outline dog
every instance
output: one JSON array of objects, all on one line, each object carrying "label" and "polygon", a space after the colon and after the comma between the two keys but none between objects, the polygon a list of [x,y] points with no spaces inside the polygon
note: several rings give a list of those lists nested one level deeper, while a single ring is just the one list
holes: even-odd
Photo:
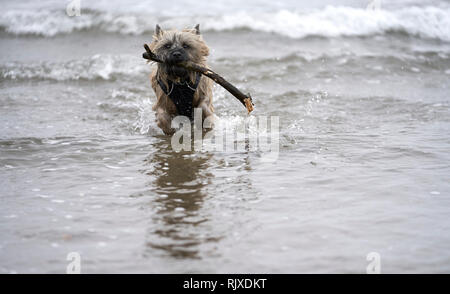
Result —
[{"label": "dog", "polygon": [[192,122],[193,118],[194,108],[200,108],[202,111],[202,122],[209,117],[213,115],[214,111],[212,103],[213,93],[212,94],[213,82],[208,78],[203,76],[199,73],[187,70],[175,65],[180,62],[190,61],[204,67],[208,67],[206,60],[209,53],[209,48],[204,41],[198,24],[193,29],[175,30],[162,30],[158,24],[156,26],[152,41],[149,47],[164,63],[158,63],[156,68],[152,72],[150,77],[151,81],[151,85],[156,95],[156,102],[153,106],[157,125],[166,135],[172,135],[175,131],[171,126],[172,119],[178,115],[183,115],[188,117]]}]

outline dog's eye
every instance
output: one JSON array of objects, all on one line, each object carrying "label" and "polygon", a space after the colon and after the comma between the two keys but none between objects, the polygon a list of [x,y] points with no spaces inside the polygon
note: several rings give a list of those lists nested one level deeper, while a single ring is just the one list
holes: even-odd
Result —
[{"label": "dog's eye", "polygon": [[172,46],[173,45],[169,43],[163,46],[167,49],[170,49]]},{"label": "dog's eye", "polygon": [[183,48],[186,49],[190,47],[188,44],[183,44]]}]

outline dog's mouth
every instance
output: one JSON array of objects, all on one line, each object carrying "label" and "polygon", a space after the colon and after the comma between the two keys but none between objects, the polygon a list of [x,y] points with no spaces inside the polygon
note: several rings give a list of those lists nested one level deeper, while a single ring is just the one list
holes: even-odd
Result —
[{"label": "dog's mouth", "polygon": [[163,71],[164,70],[168,76],[182,78],[188,76],[188,70],[185,69],[185,68],[175,65],[176,64],[171,65],[167,64],[168,65],[164,65]]},{"label": "dog's mouth", "polygon": [[182,67],[176,65],[182,62],[188,61],[189,59],[185,51],[183,50],[177,50],[179,49],[172,51],[168,54],[163,59],[165,63],[166,64],[162,65],[162,70],[164,70],[167,74],[168,75],[175,78],[184,78],[188,75],[188,71]]},{"label": "dog's mouth", "polygon": [[166,59],[166,63],[170,65],[174,65],[184,62],[189,60],[186,58],[181,57],[177,57],[175,58],[168,58]]}]

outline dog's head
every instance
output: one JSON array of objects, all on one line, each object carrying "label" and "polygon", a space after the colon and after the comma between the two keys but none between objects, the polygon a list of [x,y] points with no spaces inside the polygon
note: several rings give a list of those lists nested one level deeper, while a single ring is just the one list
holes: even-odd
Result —
[{"label": "dog's head", "polygon": [[202,65],[206,64],[206,58],[209,54],[209,49],[203,40],[199,29],[199,25],[197,25],[192,29],[185,29],[181,31],[173,30],[169,30],[163,31],[157,24],[150,48],[160,59],[164,61],[164,64],[158,64],[160,70],[164,71],[169,77],[185,77],[188,73],[185,69],[175,66],[174,65],[180,62],[189,61]]}]

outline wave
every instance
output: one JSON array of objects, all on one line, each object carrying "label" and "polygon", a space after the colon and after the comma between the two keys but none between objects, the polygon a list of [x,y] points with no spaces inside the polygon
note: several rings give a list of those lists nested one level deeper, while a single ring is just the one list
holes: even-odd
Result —
[{"label": "wave", "polygon": [[150,71],[149,66],[136,57],[127,55],[118,55],[120,56],[102,54],[98,54],[91,57],[77,60],[72,60],[65,62],[38,62],[32,63],[10,62],[0,66],[0,76],[4,79],[38,79],[62,81],[71,80],[93,80],[97,79],[106,80],[110,80],[125,76],[138,77]]},{"label": "wave", "polygon": [[215,67],[220,64],[221,67],[234,68],[241,67],[249,69],[246,73],[242,73],[242,79],[249,80],[271,80],[275,78],[282,78],[307,71],[311,73],[324,73],[332,71],[336,74],[351,74],[356,71],[360,71],[369,74],[384,74],[393,72],[404,73],[412,71],[415,72],[439,71],[446,74],[450,65],[450,52],[446,51],[417,51],[413,50],[408,52],[353,52],[345,50],[337,52],[327,52],[295,51],[291,53],[274,57],[263,57],[237,58],[231,57],[215,59],[211,64]]},{"label": "wave", "polygon": [[181,28],[197,23],[201,23],[204,31],[221,31],[245,29],[282,35],[293,38],[303,38],[309,36],[336,37],[343,36],[368,36],[393,32],[400,32],[408,35],[450,41],[450,7],[435,7],[431,6],[421,7],[414,6],[395,10],[369,10],[356,8],[327,6],[323,9],[310,12],[303,12],[287,10],[278,10],[271,12],[254,12],[242,11],[217,15],[187,16],[162,16],[154,14],[144,14],[132,13],[124,14],[84,9],[79,17],[68,17],[63,10],[54,11],[46,10],[28,11],[24,10],[6,11],[0,17],[0,28],[5,32],[16,35],[36,35],[48,37],[60,34],[66,34],[79,31],[96,30],[113,33],[139,35],[153,32],[154,24],[159,23],[164,27],[174,27]]},{"label": "wave", "polygon": [[323,10],[307,14],[303,14],[290,11],[282,10],[275,13],[254,16],[243,13],[227,15],[204,24],[209,28],[215,30],[226,30],[240,28],[245,28],[253,30],[274,33],[294,38],[303,38],[309,36],[335,37],[344,36],[367,36],[392,32],[401,32],[411,35],[429,38],[433,38],[450,41],[450,9],[445,9],[433,7],[411,7],[395,11],[377,10],[367,10],[345,7],[334,7],[328,6]]},{"label": "wave", "polygon": [[98,29],[107,32],[126,34],[142,34],[151,27],[153,28],[155,22],[146,21],[146,18],[138,15],[121,15],[91,10],[84,10],[80,16],[71,17],[67,16],[63,10],[51,11],[53,10],[46,10],[28,11],[19,10],[15,11],[7,11],[0,16],[0,27],[8,33],[16,35],[34,35],[50,37],[60,34],[66,34],[79,31]]},{"label": "wave", "polygon": [[[210,64],[222,64],[229,68],[241,66],[251,68],[251,72],[258,72],[247,79],[259,79],[267,76],[254,68],[265,68],[269,66],[274,66],[278,68],[280,64],[289,64],[289,67],[283,67],[279,74],[283,74],[309,64],[313,66],[317,64],[324,66],[323,60],[331,66],[336,65],[343,68],[349,67],[353,69],[360,67],[382,71],[384,67],[406,66],[427,69],[447,70],[449,63],[449,52],[419,51],[394,55],[386,54],[358,54],[346,51],[335,53],[320,53],[297,51],[282,56],[258,58],[236,58],[232,57],[213,59]],[[1,79],[18,80],[50,80],[59,81],[82,80],[114,80],[120,78],[146,78],[151,70],[151,66],[137,56],[127,55],[96,54],[90,57],[59,62],[8,62],[0,65],[0,75]],[[271,71],[267,77],[272,78],[274,73]]]}]

